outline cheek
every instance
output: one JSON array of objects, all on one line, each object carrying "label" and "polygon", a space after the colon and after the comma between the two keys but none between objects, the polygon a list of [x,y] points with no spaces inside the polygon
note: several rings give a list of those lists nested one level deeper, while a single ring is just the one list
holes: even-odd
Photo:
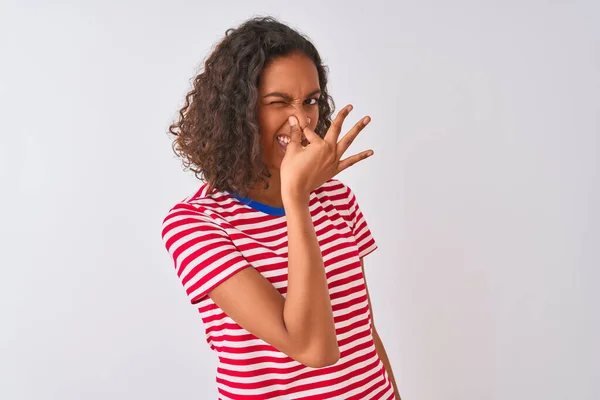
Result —
[{"label": "cheek", "polygon": [[315,126],[319,118],[319,110],[317,106],[311,106],[310,108],[305,110],[306,115],[311,118],[311,126]]},{"label": "cheek", "polygon": [[259,112],[258,121],[262,137],[271,137],[277,132],[280,127],[280,123],[281,117],[277,115],[277,113],[270,112],[266,112],[262,111],[264,112]]}]

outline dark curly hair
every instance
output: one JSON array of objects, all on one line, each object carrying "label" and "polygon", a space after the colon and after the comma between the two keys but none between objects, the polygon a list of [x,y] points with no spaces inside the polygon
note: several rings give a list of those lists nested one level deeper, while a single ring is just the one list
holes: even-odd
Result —
[{"label": "dark curly hair", "polygon": [[251,18],[236,28],[227,29],[224,37],[204,61],[204,70],[193,79],[193,89],[187,93],[177,121],[170,125],[169,132],[175,136],[172,145],[173,151],[182,158],[184,167],[193,171],[197,178],[204,180],[214,189],[236,193],[244,197],[261,180],[268,189],[268,179],[271,175],[262,159],[262,150],[259,140],[260,132],[257,116],[259,79],[264,68],[273,60],[297,51],[302,53],[313,61],[318,72],[321,95],[318,101],[319,117],[315,132],[323,137],[329,128],[335,105],[327,90],[327,77],[328,67],[323,64],[317,50],[307,37],[270,16]]}]

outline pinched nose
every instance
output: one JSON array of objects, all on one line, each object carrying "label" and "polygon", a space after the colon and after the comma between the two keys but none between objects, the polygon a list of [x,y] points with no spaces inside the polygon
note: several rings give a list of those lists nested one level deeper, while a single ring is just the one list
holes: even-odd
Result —
[{"label": "pinched nose", "polygon": [[[285,128],[274,136],[278,139],[281,137],[285,142],[291,138],[291,132],[292,128],[290,124],[288,119]],[[309,125],[311,121],[311,117],[304,116],[304,118],[299,117],[296,113],[291,114],[300,122],[300,127],[305,127]],[[305,135],[302,133],[302,141],[307,140]]]},{"label": "pinched nose", "polygon": [[310,123],[310,119],[308,116],[307,117],[303,111],[298,111],[300,112],[293,112],[288,115],[288,120],[291,115],[295,116],[301,128],[305,128]]}]

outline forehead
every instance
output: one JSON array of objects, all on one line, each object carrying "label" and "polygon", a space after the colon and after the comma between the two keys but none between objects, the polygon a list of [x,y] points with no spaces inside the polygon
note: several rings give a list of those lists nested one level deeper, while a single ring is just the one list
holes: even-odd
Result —
[{"label": "forehead", "polygon": [[267,92],[276,90],[292,94],[301,91],[311,91],[319,88],[319,80],[317,68],[311,59],[300,53],[292,53],[292,54],[275,59],[263,69],[259,85],[259,91]]}]

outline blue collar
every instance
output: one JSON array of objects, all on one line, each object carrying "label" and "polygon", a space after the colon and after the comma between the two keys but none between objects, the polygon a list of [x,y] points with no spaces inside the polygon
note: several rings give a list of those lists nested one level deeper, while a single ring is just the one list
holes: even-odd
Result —
[{"label": "blue collar", "polygon": [[258,211],[274,216],[285,216],[285,211],[284,207],[275,207],[264,204],[256,201],[249,198],[243,198],[238,196],[234,193],[230,193],[232,196],[244,204]]}]

